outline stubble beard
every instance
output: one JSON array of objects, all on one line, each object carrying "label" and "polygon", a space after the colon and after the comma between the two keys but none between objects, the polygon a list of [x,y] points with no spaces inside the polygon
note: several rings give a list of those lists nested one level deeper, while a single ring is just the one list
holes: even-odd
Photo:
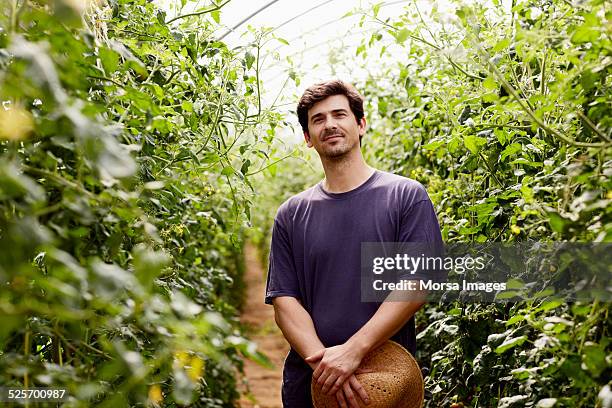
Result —
[{"label": "stubble beard", "polygon": [[[341,160],[347,157],[351,151],[355,148],[355,143],[352,144],[348,142],[347,136],[344,134],[342,134],[342,139],[335,144],[330,146],[325,146],[319,154],[326,159],[336,161]],[[322,142],[325,144],[326,142]]]}]

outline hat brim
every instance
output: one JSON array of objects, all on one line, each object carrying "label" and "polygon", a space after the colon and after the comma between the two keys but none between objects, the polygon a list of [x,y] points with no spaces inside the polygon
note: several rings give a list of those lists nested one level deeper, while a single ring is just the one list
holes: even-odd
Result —
[{"label": "hat brim", "polygon": [[[358,368],[370,372],[356,374],[356,378],[364,387],[370,400],[370,404],[366,406],[358,399],[360,407],[377,408],[422,408],[424,400],[424,383],[421,371],[415,359],[406,349],[396,342],[389,340],[379,347],[367,354]],[[313,379],[311,386],[312,401],[314,408],[339,408],[335,395],[329,396],[322,393],[321,388]]]}]

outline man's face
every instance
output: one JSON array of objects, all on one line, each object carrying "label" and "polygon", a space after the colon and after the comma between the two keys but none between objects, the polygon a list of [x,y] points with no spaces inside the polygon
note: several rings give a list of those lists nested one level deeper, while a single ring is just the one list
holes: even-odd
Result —
[{"label": "man's face", "polygon": [[359,149],[359,139],[365,132],[366,122],[363,117],[358,124],[355,116],[351,110],[349,104],[347,97],[343,95],[333,95],[317,103],[310,108],[308,112],[308,128],[309,132],[305,132],[304,136],[307,143],[308,147],[314,147],[320,156],[330,158],[338,158],[346,154],[356,148]]}]

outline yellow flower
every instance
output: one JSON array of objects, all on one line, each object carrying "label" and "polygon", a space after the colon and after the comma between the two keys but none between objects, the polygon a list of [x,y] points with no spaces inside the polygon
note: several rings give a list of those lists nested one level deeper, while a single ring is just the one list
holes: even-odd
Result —
[{"label": "yellow flower", "polygon": [[163,395],[160,386],[156,384],[154,384],[149,388],[148,397],[149,401],[153,404],[156,405],[160,404],[163,400]]},{"label": "yellow flower", "polygon": [[188,353],[184,351],[180,351],[175,353],[175,358],[182,367],[186,366],[188,364],[189,358],[190,358]]},{"label": "yellow flower", "polygon": [[202,372],[204,365],[204,361],[198,357],[194,356],[191,361],[191,364],[187,374],[192,381],[198,381],[202,376]]},{"label": "yellow flower", "polygon": [[607,200],[608,199],[611,199],[612,201],[612,190],[610,191],[608,191],[606,195]]},{"label": "yellow flower", "polygon": [[34,129],[34,124],[32,116],[28,111],[18,107],[6,109],[0,108],[0,139],[15,140],[21,140],[26,138]]},{"label": "yellow flower", "polygon": [[512,225],[510,229],[511,229],[512,233],[516,234],[516,235],[520,234],[521,230],[521,228],[516,225]]}]

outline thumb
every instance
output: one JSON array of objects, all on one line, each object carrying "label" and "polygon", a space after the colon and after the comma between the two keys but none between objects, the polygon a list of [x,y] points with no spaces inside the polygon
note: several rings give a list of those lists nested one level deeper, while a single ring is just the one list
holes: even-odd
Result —
[{"label": "thumb", "polygon": [[305,359],[306,362],[314,362],[322,358],[324,354],[325,350],[326,349],[322,349],[310,356]]},{"label": "thumb", "polygon": [[368,368],[359,368],[353,373],[355,374],[359,374],[372,373],[376,371]]}]

